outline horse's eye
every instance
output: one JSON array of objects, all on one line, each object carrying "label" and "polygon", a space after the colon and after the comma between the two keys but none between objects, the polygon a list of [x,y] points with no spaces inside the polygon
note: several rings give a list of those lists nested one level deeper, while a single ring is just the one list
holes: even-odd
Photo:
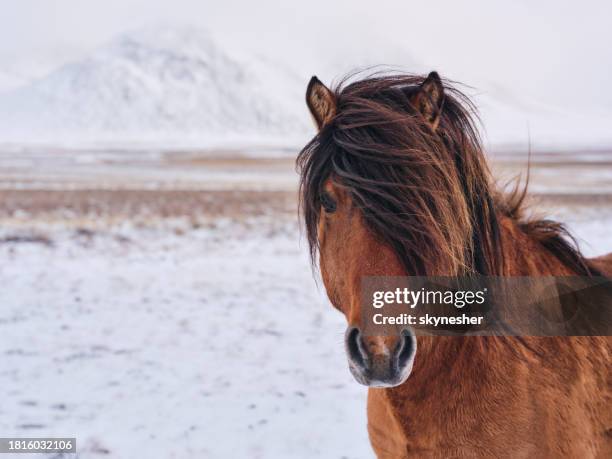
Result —
[{"label": "horse's eye", "polygon": [[336,208],[336,203],[330,195],[326,192],[322,192],[320,195],[320,201],[322,206],[327,213],[331,213],[335,212]]}]

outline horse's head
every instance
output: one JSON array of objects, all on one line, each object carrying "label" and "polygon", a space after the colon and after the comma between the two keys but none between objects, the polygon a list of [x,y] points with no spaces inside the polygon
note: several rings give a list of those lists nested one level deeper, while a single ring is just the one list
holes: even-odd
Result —
[{"label": "horse's head", "polygon": [[[308,86],[307,102],[319,132],[300,154],[298,161],[301,172],[301,206],[314,262],[318,252],[320,271],[330,302],[347,317],[348,326],[345,336],[345,345],[351,371],[359,383],[377,387],[392,387],[402,383],[410,376],[418,341],[410,328],[400,329],[395,336],[365,336],[361,328],[361,280],[366,276],[455,275],[474,268],[480,251],[488,250],[487,245],[474,247],[473,197],[477,196],[479,186],[486,182],[486,172],[478,162],[478,139],[460,93],[452,88],[445,89],[437,74],[433,72],[426,78],[411,76],[389,76],[366,79],[332,91],[314,77]],[[483,175],[480,182],[467,182],[461,176],[466,172]],[[466,151],[465,155],[457,157],[458,151]]]}]

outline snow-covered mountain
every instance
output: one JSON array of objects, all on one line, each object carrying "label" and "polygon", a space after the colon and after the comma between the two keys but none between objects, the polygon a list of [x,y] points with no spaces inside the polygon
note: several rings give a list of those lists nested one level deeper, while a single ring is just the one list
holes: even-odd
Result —
[{"label": "snow-covered mountain", "polygon": [[240,60],[230,55],[206,33],[198,28],[150,28],[124,35],[82,60],[65,65],[42,79],[13,91],[0,95],[0,141],[29,142],[33,139],[40,142],[131,142],[208,143],[230,138],[277,138],[287,135],[299,136],[310,128],[302,106],[304,82],[281,64],[253,56],[241,56]]},{"label": "snow-covered mountain", "polygon": [[483,73],[457,75],[447,74],[444,67],[424,65],[426,59],[409,49],[371,37],[356,46],[350,39],[321,48],[314,44],[305,44],[303,49],[288,54],[280,49],[251,48],[256,42],[231,45],[214,39],[203,29],[182,26],[149,27],[123,35],[84,58],[64,65],[43,77],[20,83],[8,73],[0,71],[0,144],[26,144],[39,143],[76,146],[104,144],[165,147],[262,144],[294,147],[303,144],[314,131],[304,102],[304,89],[313,72],[327,82],[341,77],[349,70],[383,63],[404,71],[425,73],[432,69],[470,84],[475,90],[468,90],[481,113],[487,145],[494,149],[507,148],[525,152],[529,143],[533,149],[607,148],[612,144],[612,111],[603,107],[597,114],[590,110],[569,110],[539,101],[495,81],[482,80]]}]

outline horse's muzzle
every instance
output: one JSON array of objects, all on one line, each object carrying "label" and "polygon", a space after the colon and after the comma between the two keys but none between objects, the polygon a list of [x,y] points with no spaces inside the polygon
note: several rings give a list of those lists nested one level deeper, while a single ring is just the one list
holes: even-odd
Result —
[{"label": "horse's muzzle", "polygon": [[411,372],[417,347],[416,337],[410,328],[403,329],[397,337],[364,337],[358,327],[349,327],[345,335],[345,342],[350,371],[359,383],[372,387],[392,387],[402,384],[409,376]]}]

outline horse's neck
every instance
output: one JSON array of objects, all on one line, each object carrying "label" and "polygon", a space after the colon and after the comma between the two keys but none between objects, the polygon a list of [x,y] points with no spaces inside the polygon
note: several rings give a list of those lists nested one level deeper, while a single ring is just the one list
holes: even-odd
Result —
[{"label": "horse's neck", "polygon": [[[480,394],[483,387],[511,385],[511,380],[506,381],[510,374],[507,366],[493,365],[490,363],[503,361],[527,363],[530,359],[529,354],[517,359],[516,353],[525,351],[510,337],[471,336],[467,337],[431,337],[421,336],[418,342],[418,350],[412,375],[406,384],[388,391],[391,403],[396,409],[400,409],[398,403],[402,405],[424,401],[420,397],[440,398],[448,401],[457,396],[456,403],[465,403],[471,393]],[[504,276],[555,276],[572,274],[571,270],[545,248],[532,236],[524,232],[514,220],[504,217],[500,219],[504,259]]]}]

